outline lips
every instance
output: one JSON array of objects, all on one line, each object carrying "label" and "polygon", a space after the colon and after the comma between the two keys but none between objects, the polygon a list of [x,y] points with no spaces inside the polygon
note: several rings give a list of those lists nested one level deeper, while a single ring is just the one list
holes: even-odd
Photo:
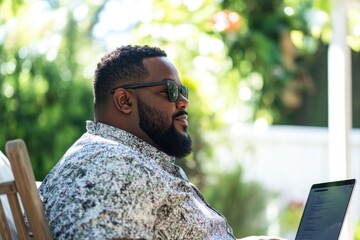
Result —
[{"label": "lips", "polygon": [[180,116],[178,116],[175,118],[173,119],[176,121],[183,123],[183,125],[188,126],[188,120],[187,122],[188,117],[186,113],[181,114]]}]

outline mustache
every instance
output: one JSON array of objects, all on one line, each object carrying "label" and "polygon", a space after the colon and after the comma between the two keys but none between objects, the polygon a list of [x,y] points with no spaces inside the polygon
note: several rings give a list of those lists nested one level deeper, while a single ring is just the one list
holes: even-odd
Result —
[{"label": "mustache", "polygon": [[182,110],[177,113],[173,115],[173,119],[174,119],[180,116],[186,114],[184,115],[188,115],[188,113],[184,110]]}]

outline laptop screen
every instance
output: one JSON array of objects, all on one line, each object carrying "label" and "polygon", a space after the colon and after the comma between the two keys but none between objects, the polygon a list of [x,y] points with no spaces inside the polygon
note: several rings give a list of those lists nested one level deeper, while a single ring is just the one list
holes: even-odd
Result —
[{"label": "laptop screen", "polygon": [[311,188],[300,223],[295,240],[337,240],[342,226],[354,186],[355,182],[355,179],[334,182],[314,184]]}]

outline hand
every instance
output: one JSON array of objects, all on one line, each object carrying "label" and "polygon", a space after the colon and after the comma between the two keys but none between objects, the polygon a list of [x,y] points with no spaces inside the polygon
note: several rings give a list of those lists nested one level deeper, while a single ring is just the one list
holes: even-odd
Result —
[{"label": "hand", "polygon": [[271,236],[252,236],[248,237],[239,239],[237,240],[285,240],[287,239]]}]

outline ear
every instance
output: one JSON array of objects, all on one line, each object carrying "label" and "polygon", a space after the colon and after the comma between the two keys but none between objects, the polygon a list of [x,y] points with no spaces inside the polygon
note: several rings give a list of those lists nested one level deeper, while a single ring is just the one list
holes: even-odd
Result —
[{"label": "ear", "polygon": [[114,92],[113,99],[115,105],[117,109],[127,115],[131,113],[133,109],[132,106],[132,98],[131,93],[125,90],[126,89],[119,88]]}]

